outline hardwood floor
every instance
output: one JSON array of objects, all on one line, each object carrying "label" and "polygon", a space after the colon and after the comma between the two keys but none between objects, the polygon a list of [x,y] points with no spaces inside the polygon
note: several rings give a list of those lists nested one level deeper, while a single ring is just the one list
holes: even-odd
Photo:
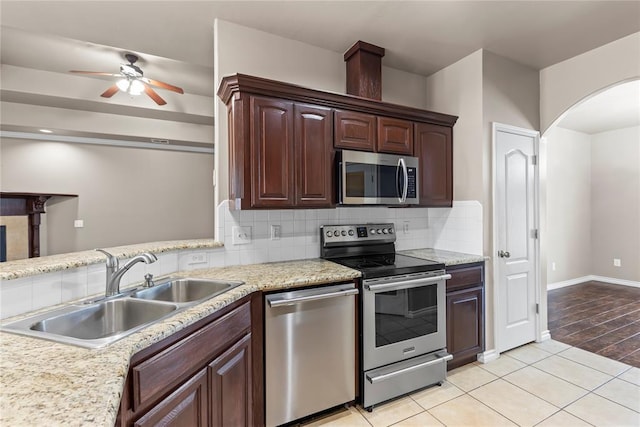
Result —
[{"label": "hardwood floor", "polygon": [[550,333],[553,339],[640,368],[640,288],[608,284],[601,282],[591,281],[585,283],[549,291],[548,296],[548,320]]}]

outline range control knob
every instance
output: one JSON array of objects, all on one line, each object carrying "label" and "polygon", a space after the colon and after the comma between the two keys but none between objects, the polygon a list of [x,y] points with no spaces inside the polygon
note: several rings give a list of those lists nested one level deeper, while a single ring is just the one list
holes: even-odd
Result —
[{"label": "range control knob", "polygon": [[341,233],[342,236],[346,236],[347,234],[348,233],[344,230],[342,230]]},{"label": "range control knob", "polygon": [[383,228],[382,231],[383,234],[387,234],[388,232],[386,228]]},{"label": "range control knob", "polygon": [[394,232],[393,228],[389,227],[391,228],[388,228],[388,232],[389,234],[393,234]]},{"label": "range control knob", "polygon": [[349,230],[348,233],[349,236],[353,236],[355,234],[353,230]]},{"label": "range control knob", "polygon": [[370,229],[369,232],[370,230],[370,234],[374,235],[376,234],[376,230],[374,229]]},{"label": "range control knob", "polygon": [[333,232],[331,230],[327,230],[329,231],[326,231],[326,235],[327,237],[331,237],[333,236]]},{"label": "range control knob", "polygon": [[382,234],[382,230],[380,229],[376,229],[376,233],[378,234]]}]

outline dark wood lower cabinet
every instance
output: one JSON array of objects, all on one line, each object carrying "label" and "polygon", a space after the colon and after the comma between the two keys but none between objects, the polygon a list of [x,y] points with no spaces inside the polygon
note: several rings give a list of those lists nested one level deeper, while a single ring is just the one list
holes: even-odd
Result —
[{"label": "dark wood lower cabinet", "polygon": [[137,427],[160,426],[173,426],[177,427],[190,426],[208,426],[207,384],[207,371],[203,369],[180,387],[176,391],[160,402],[133,424]]},{"label": "dark wood lower cabinet", "polygon": [[479,353],[483,352],[485,348],[484,319],[484,263],[468,264],[447,268],[447,272],[453,276],[447,282],[446,304],[447,328],[447,351],[453,355],[453,359],[448,362],[448,369],[453,369],[476,360]]},{"label": "dark wood lower cabinet", "polygon": [[211,426],[253,426],[251,409],[252,405],[251,385],[252,381],[251,335],[249,334],[239,341],[215,360],[208,365],[209,375],[209,390],[211,413]]},{"label": "dark wood lower cabinet", "polygon": [[261,294],[257,292],[207,317],[140,352],[133,356],[125,385],[116,426],[264,426],[264,415],[263,376],[255,373],[262,371],[263,350],[262,335],[263,322]]}]

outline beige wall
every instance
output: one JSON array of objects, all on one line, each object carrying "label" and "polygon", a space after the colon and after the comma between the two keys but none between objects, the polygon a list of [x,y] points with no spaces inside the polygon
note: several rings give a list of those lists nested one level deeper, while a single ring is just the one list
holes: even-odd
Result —
[{"label": "beige wall", "polygon": [[[537,130],[539,125],[539,80],[537,71],[487,51],[479,50],[427,78],[427,108],[460,116],[454,128],[454,200],[478,200],[483,206],[483,255],[493,256],[491,223],[492,191],[491,173],[492,169],[492,145],[491,124],[495,122]],[[490,261],[486,270],[486,314],[487,330],[486,339],[487,349],[494,348],[493,303],[493,274]]]},{"label": "beige wall", "polygon": [[[2,191],[77,194],[78,198],[54,198],[47,203],[44,227],[47,241],[42,244],[52,254],[151,241],[196,238],[210,238],[214,235],[213,223],[214,211],[211,179],[213,162],[212,155],[168,151],[37,141],[3,139],[0,158]],[[84,228],[74,228],[72,222],[77,219],[84,219]]]},{"label": "beige wall", "polygon": [[[215,87],[218,88],[223,77],[237,73],[242,73],[287,82],[330,92],[345,93],[346,83],[346,68],[343,57],[343,52],[335,52],[222,20],[216,19],[214,26],[214,75]],[[384,101],[421,108],[425,108],[425,77],[383,66],[382,96]],[[215,166],[217,183],[215,191],[217,205],[228,197],[228,132],[226,120],[226,107],[217,97],[215,108],[216,125],[215,130],[216,162]],[[221,241],[224,236],[215,236]]]},{"label": "beige wall", "polygon": [[[548,283],[555,283],[577,279],[592,275],[623,280],[640,281],[640,191],[640,127],[627,128],[591,135],[555,127],[547,131],[548,159],[547,184],[548,261],[547,265]],[[613,267],[613,258],[621,259],[621,267]],[[556,272],[552,268],[552,262],[556,262]]]},{"label": "beige wall", "polygon": [[[640,127],[632,127],[592,135],[591,153],[592,165],[591,209],[592,225],[592,274],[619,279],[640,282]],[[613,267],[613,258],[621,259],[621,267]]]},{"label": "beige wall", "polygon": [[[591,225],[591,135],[562,128],[556,126],[547,132],[547,231],[546,236],[548,245],[546,269],[548,283],[555,283],[586,276],[593,274],[591,262],[591,250],[592,246]],[[551,267],[555,262],[556,270]]]},{"label": "beige wall", "polygon": [[426,108],[438,112],[460,116],[453,129],[454,178],[453,182],[454,186],[453,193],[455,200],[477,200],[482,202],[484,195],[484,191],[482,179],[483,174],[482,111],[482,51],[478,50],[474,53],[447,67],[427,77],[426,98],[427,96]]},{"label": "beige wall", "polygon": [[620,39],[577,56],[540,70],[540,107],[541,129],[544,133],[561,115],[578,102],[599,91],[622,81],[640,78],[640,32]]}]

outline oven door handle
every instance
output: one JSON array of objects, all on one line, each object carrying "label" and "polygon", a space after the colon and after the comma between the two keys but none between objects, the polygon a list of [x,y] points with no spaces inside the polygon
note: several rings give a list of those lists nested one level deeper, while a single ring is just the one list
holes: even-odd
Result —
[{"label": "oven door handle", "polygon": [[422,368],[442,363],[449,361],[453,359],[453,355],[447,353],[446,355],[438,357],[436,359],[421,363],[411,366],[392,372],[375,376],[366,375],[367,380],[372,384],[386,380],[394,377],[400,375]]},{"label": "oven door handle", "polygon": [[426,278],[407,280],[399,282],[388,283],[384,284],[365,284],[365,289],[374,292],[408,289],[427,285],[439,282],[442,280],[446,280],[451,279],[452,275],[448,274],[447,274]]}]

